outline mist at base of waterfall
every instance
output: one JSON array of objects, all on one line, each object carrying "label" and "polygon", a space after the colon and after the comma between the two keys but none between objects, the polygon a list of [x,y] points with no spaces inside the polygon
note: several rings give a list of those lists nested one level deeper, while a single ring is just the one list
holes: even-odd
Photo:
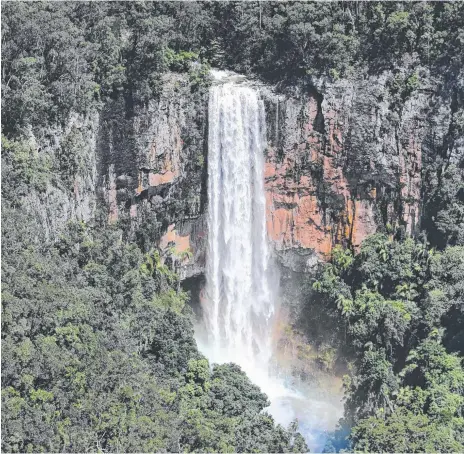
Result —
[{"label": "mist at base of waterfall", "polygon": [[294,377],[291,372],[271,361],[272,367],[245,357],[241,351],[232,351],[227,348],[223,348],[208,343],[204,328],[200,322],[195,328],[195,336],[199,350],[207,357],[211,364],[235,363],[239,365],[253,383],[260,387],[261,391],[267,395],[271,405],[264,410],[271,414],[276,422],[286,428],[296,419],[298,423],[298,430],[304,438],[311,452],[322,452],[329,434],[335,429],[338,421],[343,415],[342,395],[340,379],[330,376],[314,381],[300,380]]},{"label": "mist at base of waterfall", "polygon": [[322,452],[329,434],[335,429],[339,420],[343,415],[343,411],[340,392],[333,393],[322,384],[308,383],[299,383],[294,385],[289,384],[286,388],[290,392],[286,395],[277,396],[270,398],[271,404],[266,410],[274,417],[276,422],[286,427],[294,420],[298,419],[298,430],[304,437],[311,452]]}]

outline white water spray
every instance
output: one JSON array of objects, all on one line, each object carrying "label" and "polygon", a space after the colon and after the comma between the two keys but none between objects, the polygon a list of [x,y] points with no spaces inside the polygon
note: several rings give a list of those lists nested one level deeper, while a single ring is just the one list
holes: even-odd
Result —
[{"label": "white water spray", "polygon": [[207,326],[209,350],[213,361],[229,361],[239,363],[253,380],[262,379],[268,375],[268,368],[271,355],[271,323],[275,308],[269,283],[269,255],[266,232],[263,152],[266,144],[264,105],[253,88],[235,83],[228,82],[211,87],[209,104],[208,195],[209,199],[208,222],[209,236],[206,281],[206,296],[204,304],[205,321]]}]

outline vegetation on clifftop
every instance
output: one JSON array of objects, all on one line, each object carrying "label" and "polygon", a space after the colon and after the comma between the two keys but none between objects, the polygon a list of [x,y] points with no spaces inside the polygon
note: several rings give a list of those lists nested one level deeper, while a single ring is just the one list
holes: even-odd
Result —
[{"label": "vegetation on clifftop", "polygon": [[2,74],[4,115],[1,123],[9,133],[27,125],[34,127],[65,118],[69,110],[86,110],[95,102],[122,93],[134,102],[142,102],[159,92],[160,74],[168,70],[190,71],[192,63],[218,66],[280,82],[310,82],[312,77],[324,76],[334,79],[341,77],[380,73],[385,70],[398,71],[404,67],[410,70],[409,78],[401,89],[407,91],[418,87],[417,68],[427,69],[429,77],[437,78],[459,91],[464,87],[456,81],[462,78],[463,61],[461,35],[464,22],[464,7],[458,2],[390,2],[386,3],[332,2],[136,2],[18,2],[5,4],[2,19]]}]

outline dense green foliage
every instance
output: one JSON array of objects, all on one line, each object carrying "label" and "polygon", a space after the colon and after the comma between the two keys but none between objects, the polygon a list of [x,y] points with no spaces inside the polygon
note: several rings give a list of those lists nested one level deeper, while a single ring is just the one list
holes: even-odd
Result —
[{"label": "dense green foliage", "polygon": [[193,80],[204,76],[205,68],[199,61],[198,54],[202,32],[197,29],[208,25],[200,4],[183,5],[169,2],[16,2],[4,5],[2,17],[2,122],[4,134],[17,134],[30,127],[36,131],[67,120],[69,112],[85,112],[94,107],[100,107],[103,100],[123,94],[128,103],[144,102],[160,93],[160,75],[168,70],[189,72]]},{"label": "dense green foliage", "polygon": [[144,254],[135,244],[127,243],[118,228],[93,229],[81,223],[71,223],[55,244],[47,242],[33,219],[4,197],[2,209],[2,441],[5,452],[56,452],[123,451],[128,452],[169,451],[238,452],[247,451],[283,452],[306,449],[300,435],[275,426],[271,417],[261,411],[269,404],[266,398],[236,365],[211,366],[197,350],[193,335],[191,311],[186,303],[187,294],[174,291],[176,276],[160,263],[158,253]]},{"label": "dense green foliage", "polygon": [[457,72],[461,70],[459,57],[450,63],[449,55],[458,56],[460,44],[459,29],[463,22],[463,10],[462,5],[448,3],[439,5],[423,2],[358,3],[352,2],[332,2],[328,3],[304,2],[252,2],[245,4],[237,2],[216,5],[215,14],[219,23],[218,28],[226,54],[225,61],[242,71],[250,71],[281,81],[287,79],[293,80],[309,75],[327,74],[335,78],[357,71],[377,72],[386,69],[392,69],[410,59],[410,64],[422,63],[447,72]]},{"label": "dense green foliage", "polygon": [[122,92],[137,103],[156,93],[160,74],[169,69],[177,71],[193,70],[191,62],[201,62],[224,67],[278,81],[310,82],[312,76],[328,76],[334,79],[348,75],[379,72],[405,66],[411,68],[423,65],[436,75],[446,75],[448,84],[454,83],[462,70],[461,36],[464,19],[464,8],[458,3],[398,2],[383,3],[243,2],[96,2],[27,3],[5,4],[2,21],[3,105],[8,128],[15,129],[26,124],[39,125],[64,116],[72,109],[86,109],[93,101]]},{"label": "dense green foliage", "polygon": [[464,403],[463,334],[462,325],[464,289],[464,249],[460,246],[449,247],[440,253],[410,238],[395,240],[384,235],[378,234],[366,239],[356,257],[341,248],[335,248],[331,263],[324,266],[319,279],[313,285],[318,305],[324,306],[331,319],[330,323],[340,331],[338,348],[343,350],[345,358],[351,358],[345,383],[346,393],[345,416],[340,433],[327,445],[327,450],[344,448],[346,429],[352,428],[347,443],[352,449],[371,452],[461,452],[464,448]]}]

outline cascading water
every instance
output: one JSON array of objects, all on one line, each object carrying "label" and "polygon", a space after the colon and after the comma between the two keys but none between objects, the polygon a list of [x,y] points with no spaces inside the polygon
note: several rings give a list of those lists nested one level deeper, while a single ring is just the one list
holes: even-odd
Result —
[{"label": "cascading water", "polygon": [[209,104],[208,193],[209,200],[208,223],[209,235],[205,301],[204,310],[213,360],[237,362],[255,379],[268,375],[268,367],[271,354],[270,325],[275,309],[269,282],[270,275],[265,216],[264,168],[265,129],[264,105],[253,88],[228,82],[211,87]]},{"label": "cascading water", "polygon": [[210,88],[209,111],[208,159],[208,243],[206,273],[206,286],[202,303],[204,324],[201,335],[197,330],[197,340],[200,348],[213,363],[233,362],[239,364],[254,383],[258,385],[269,397],[271,404],[268,410],[280,424],[287,425],[295,418],[300,419],[300,428],[312,450],[320,449],[322,440],[319,435],[327,428],[324,420],[327,410],[335,416],[334,408],[317,398],[307,399],[312,390],[302,393],[291,388],[271,370],[272,350],[272,328],[278,290],[278,277],[272,269],[267,240],[264,180],[264,153],[266,146],[266,129],[264,105],[257,90],[236,77],[228,76],[223,72],[213,72],[217,82]]}]

